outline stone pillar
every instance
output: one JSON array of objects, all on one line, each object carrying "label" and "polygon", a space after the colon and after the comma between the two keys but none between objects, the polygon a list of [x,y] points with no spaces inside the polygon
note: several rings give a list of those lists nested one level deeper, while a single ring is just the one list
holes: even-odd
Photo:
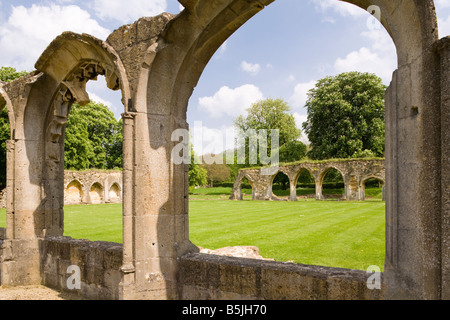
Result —
[{"label": "stone pillar", "polygon": [[441,188],[442,188],[441,201],[442,206],[441,217],[442,238],[441,243],[442,257],[442,299],[450,300],[450,129],[450,42],[450,36],[440,40],[437,47],[440,58],[441,70],[441,121],[442,139],[441,143],[442,149]]},{"label": "stone pillar", "polygon": [[122,190],[123,198],[122,204],[123,218],[123,258],[121,270],[122,274],[122,280],[120,284],[120,294],[122,299],[129,295],[129,291],[133,290],[135,271],[133,250],[134,252],[133,211],[133,175],[134,153],[134,114],[130,113],[126,113],[122,115],[123,123],[123,174],[122,172],[123,186]]},{"label": "stone pillar", "polygon": [[322,182],[319,178],[315,178],[315,188],[316,200],[322,200],[324,199],[322,191]]},{"label": "stone pillar", "polygon": [[385,275],[388,299],[439,299],[441,295],[441,214],[441,158],[441,125],[439,72],[439,58],[427,49],[411,62],[400,66],[394,73],[392,81],[386,93],[386,244]]},{"label": "stone pillar", "polygon": [[296,180],[292,179],[289,179],[290,185],[290,196],[289,200],[292,201],[297,201],[297,195],[296,184]]},{"label": "stone pillar", "polygon": [[356,176],[354,175],[349,175],[345,182],[345,199],[349,201],[361,201],[360,193],[361,195],[361,193],[358,181]]}]

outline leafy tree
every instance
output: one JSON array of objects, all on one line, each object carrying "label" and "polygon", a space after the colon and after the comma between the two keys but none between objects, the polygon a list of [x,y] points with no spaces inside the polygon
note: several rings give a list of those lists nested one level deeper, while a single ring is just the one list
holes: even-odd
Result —
[{"label": "leafy tree", "polygon": [[116,120],[112,111],[106,106],[100,103],[90,102],[85,107],[75,103],[70,111],[67,123],[65,137],[65,168],[70,169],[79,170],[95,168],[100,169],[113,169],[121,166],[122,160],[122,130],[120,122]]},{"label": "leafy tree", "polygon": [[25,71],[18,71],[14,68],[10,67],[0,67],[0,81],[9,82],[16,79],[21,77],[27,74],[27,72]]},{"label": "leafy tree", "polygon": [[[262,130],[267,130],[268,137],[267,138],[268,146],[267,155],[270,156],[271,146],[271,139],[269,138],[270,130],[275,129],[279,129],[279,146],[281,147],[288,143],[290,143],[299,139],[301,135],[301,131],[296,126],[295,120],[293,115],[289,113],[290,109],[289,105],[283,99],[269,99],[259,101],[253,104],[247,111],[248,113],[246,117],[242,115],[235,119],[234,122],[235,127],[241,132],[248,133],[252,129],[257,131]],[[249,156],[248,147],[249,140],[247,138],[245,142],[246,154],[246,164],[249,163],[248,154]],[[258,156],[258,161],[257,165],[260,165],[260,157]],[[259,155],[260,150],[258,150],[258,155]]]},{"label": "leafy tree", "polygon": [[384,95],[386,88],[381,79],[374,74],[355,72],[341,73],[334,77],[327,77],[318,81],[315,87],[309,91],[309,95],[306,105],[308,113],[307,121],[303,123],[303,127],[311,143],[311,149],[307,155],[313,159],[352,158],[367,156],[384,156]]},{"label": "leafy tree", "polygon": [[225,164],[220,164],[214,163],[210,164],[205,164],[201,166],[207,171],[207,176],[208,180],[210,183],[210,187],[213,187],[214,182],[222,182],[226,181],[231,178],[230,177],[230,171],[229,167]]},{"label": "leafy tree", "polygon": [[[6,141],[10,139],[10,130],[8,112],[5,106],[0,112],[0,188],[6,187]],[[6,82],[10,82],[18,78],[27,74],[28,73],[24,71],[18,72],[15,68],[9,67],[0,67],[0,81]]]},{"label": "leafy tree", "polygon": [[280,147],[279,155],[280,157],[280,162],[289,163],[289,162],[293,162],[301,160],[305,158],[307,153],[307,147],[303,142],[296,140],[288,142],[287,143]]},{"label": "leafy tree", "polygon": [[194,145],[190,144],[190,158],[188,178],[189,180],[189,187],[203,186],[207,184],[208,182],[207,171],[199,164],[197,164],[195,160],[197,156],[194,151],[193,146]]}]

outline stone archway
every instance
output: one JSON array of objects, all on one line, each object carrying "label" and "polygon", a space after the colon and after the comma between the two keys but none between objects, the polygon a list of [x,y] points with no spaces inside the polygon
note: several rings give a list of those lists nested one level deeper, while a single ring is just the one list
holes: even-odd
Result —
[{"label": "stone archway", "polygon": [[78,181],[74,180],[69,183],[65,189],[65,195],[64,204],[69,204],[67,205],[74,204],[78,204],[82,203],[83,199],[83,188],[82,184]]},{"label": "stone archway", "polygon": [[109,189],[108,194],[108,201],[112,203],[118,203],[122,201],[122,197],[121,193],[122,193],[120,186],[116,181],[115,183],[113,183]]}]

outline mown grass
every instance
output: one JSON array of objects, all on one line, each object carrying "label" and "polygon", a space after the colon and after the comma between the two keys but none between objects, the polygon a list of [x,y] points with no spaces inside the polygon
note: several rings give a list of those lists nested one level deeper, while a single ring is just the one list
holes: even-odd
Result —
[{"label": "mown grass", "polygon": [[[212,188],[214,189],[197,189],[190,195],[189,210],[190,240],[195,244],[205,248],[216,249],[221,247],[246,245],[259,247],[261,256],[279,261],[292,261],[298,263],[366,270],[369,265],[378,265],[382,270],[384,265],[385,221],[385,204],[380,199],[381,190],[367,190],[366,195],[374,194],[376,198],[363,202],[335,201],[316,201],[312,199],[300,199],[296,202],[278,201],[251,201],[251,190],[242,190],[249,195],[244,196],[244,201],[232,201],[228,200],[231,189]],[[104,204],[102,205],[87,205],[65,206],[65,235],[78,239],[101,240],[122,243],[122,223],[121,204]],[[0,210],[0,227],[6,227],[5,210]]]}]

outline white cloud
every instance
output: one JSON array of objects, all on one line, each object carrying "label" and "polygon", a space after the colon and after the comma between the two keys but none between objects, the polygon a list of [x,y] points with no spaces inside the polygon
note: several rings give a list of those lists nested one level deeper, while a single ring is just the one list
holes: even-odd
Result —
[{"label": "white cloud", "polygon": [[304,83],[299,83],[295,86],[293,95],[290,98],[291,105],[295,108],[301,108],[305,106],[308,97],[307,95],[309,90],[315,87],[316,82],[315,80]]},{"label": "white cloud", "polygon": [[211,117],[218,118],[224,115],[235,117],[245,113],[246,110],[254,103],[264,98],[263,95],[259,88],[251,84],[247,84],[240,87],[233,89],[226,86],[221,87],[213,96],[207,97],[202,97],[198,99],[199,109],[208,112]]},{"label": "white cloud", "polygon": [[440,38],[446,37],[446,36],[450,35],[450,16],[446,18],[448,19],[438,19],[439,33]]},{"label": "white cloud", "polygon": [[435,0],[436,12],[438,19],[439,32],[439,36],[442,38],[447,36],[450,35],[450,13],[445,9],[450,8],[450,0]]},{"label": "white cloud", "polygon": [[442,9],[449,7],[450,7],[450,0],[435,0],[435,5],[437,10]]},{"label": "white cloud", "polygon": [[49,6],[32,5],[29,9],[23,6],[12,7],[12,11],[10,16],[7,21],[0,26],[0,45],[2,53],[0,57],[0,65],[8,66],[12,66],[20,70],[26,70],[30,71],[34,69],[34,64],[40,55],[55,37],[65,31],[71,31],[79,33],[87,33],[100,38],[105,39],[110,32],[106,29],[100,26],[97,21],[93,20],[88,12],[77,6],[72,5],[68,6],[61,6],[53,4]]},{"label": "white cloud", "polygon": [[354,5],[345,2],[333,0],[312,0],[317,10],[324,12],[331,9],[343,16],[351,16],[356,17],[365,16],[366,12],[360,8]]},{"label": "white cloud", "polygon": [[302,142],[308,145],[310,142],[308,139],[308,138],[303,131],[302,123],[307,121],[307,115],[301,114],[297,112],[294,112],[293,114],[297,128],[301,129],[302,131],[302,135],[300,139]]},{"label": "white cloud", "polygon": [[242,61],[241,65],[240,66],[242,71],[246,72],[254,76],[258,74],[261,68],[259,64],[255,64],[249,63],[246,61]]},{"label": "white cloud", "polygon": [[384,29],[376,29],[362,32],[361,35],[369,39],[371,43],[371,47],[363,47],[356,51],[350,52],[345,58],[339,58],[335,61],[334,68],[337,73],[356,71],[373,73],[380,77],[385,84],[389,84],[392,77],[392,73],[397,67],[397,58],[395,46],[387,33]]},{"label": "white cloud", "polygon": [[103,99],[96,94],[88,91],[88,94],[91,101],[95,102],[100,103],[110,108],[111,109],[113,104],[110,101]]},{"label": "white cloud", "polygon": [[[196,121],[190,129],[191,141],[193,145],[194,150],[197,155],[214,154],[218,154],[226,150],[233,149],[235,148],[235,139],[237,135],[236,129],[232,126],[222,126],[219,128],[211,128],[206,126],[200,121]],[[224,163],[225,163],[225,159],[222,159]]]},{"label": "white cloud", "polygon": [[104,20],[112,19],[121,22],[122,24],[131,23],[144,16],[150,17],[155,16],[167,10],[167,4],[166,0],[153,0],[149,1],[135,0],[129,0],[125,1],[121,0],[94,0],[92,6],[97,16]]}]

